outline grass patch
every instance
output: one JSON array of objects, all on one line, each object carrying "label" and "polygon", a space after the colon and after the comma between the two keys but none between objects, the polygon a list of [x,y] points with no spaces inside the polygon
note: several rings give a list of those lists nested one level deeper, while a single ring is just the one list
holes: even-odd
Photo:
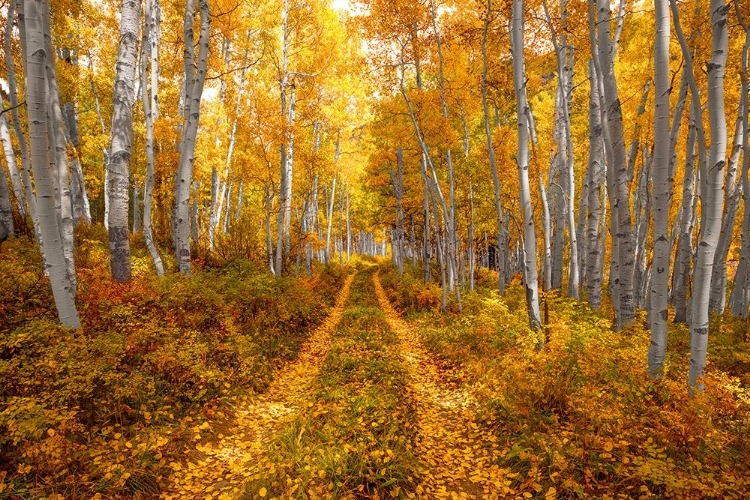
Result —
[{"label": "grass patch", "polygon": [[248,484],[246,498],[256,498],[262,490],[270,497],[307,498],[311,496],[334,498],[371,498],[378,494],[381,498],[402,497],[414,484],[418,466],[413,451],[416,430],[413,426],[414,408],[406,389],[406,374],[393,348],[398,340],[388,327],[383,313],[378,307],[371,279],[371,272],[363,271],[355,279],[349,304],[335,333],[333,345],[324,362],[311,394],[307,409],[285,427],[272,443],[267,459],[267,472]]}]

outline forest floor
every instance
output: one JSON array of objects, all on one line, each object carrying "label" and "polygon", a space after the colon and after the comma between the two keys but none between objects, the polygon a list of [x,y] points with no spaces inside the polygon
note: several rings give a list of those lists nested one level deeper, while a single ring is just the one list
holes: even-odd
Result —
[{"label": "forest floor", "polygon": [[[391,306],[376,273],[369,270],[358,274],[353,299],[349,295],[354,275],[348,277],[329,317],[311,336],[298,359],[281,369],[267,390],[259,396],[241,399],[234,405],[232,422],[221,422],[217,442],[190,443],[184,451],[188,461],[171,463],[170,491],[163,494],[164,499],[196,497],[217,498],[255,497],[284,498],[291,496],[341,498],[351,497],[494,498],[511,491],[513,472],[494,463],[494,457],[499,453],[497,436],[475,419],[479,406],[470,391],[455,382],[456,372],[440,366],[425,348],[417,334]],[[382,404],[381,409],[403,407],[393,415],[372,413],[364,410]],[[378,432],[379,426],[388,428],[387,432]],[[204,423],[207,430],[213,422]]]},{"label": "forest floor", "polygon": [[[354,276],[350,275],[346,280],[333,309],[326,320],[312,334],[301,351],[298,358],[280,369],[266,391],[256,396],[247,396],[234,403],[231,413],[235,416],[230,426],[223,424],[218,443],[201,443],[186,450],[186,456],[193,455],[190,462],[184,465],[178,462],[171,462],[174,472],[169,479],[171,493],[164,493],[164,499],[185,498],[202,491],[210,496],[211,492],[226,492],[239,493],[244,479],[254,475],[265,466],[266,445],[295,414],[306,409],[306,396],[330,347],[333,333],[341,318]],[[211,421],[204,424],[211,427]]]},{"label": "forest floor", "polygon": [[452,296],[446,313],[439,313],[440,287],[423,284],[419,268],[400,275],[388,264],[362,260],[347,266],[317,267],[312,277],[274,277],[262,266],[238,259],[197,270],[189,280],[173,273],[155,281],[150,274],[146,248],[135,244],[133,282],[114,286],[107,277],[105,236],[92,231],[78,236],[79,302],[84,329],[73,333],[58,326],[39,257],[24,240],[6,242],[0,262],[0,459],[0,499],[211,499],[562,498],[749,498],[750,487],[750,334],[747,323],[726,317],[713,317],[705,392],[690,400],[685,385],[688,362],[687,327],[672,324],[664,379],[649,380],[645,360],[650,335],[643,317],[621,333],[612,330],[608,315],[553,293],[544,294],[545,332],[529,330],[522,287],[512,282],[501,298],[496,291],[496,274],[480,270],[476,290],[464,292],[461,312]]}]

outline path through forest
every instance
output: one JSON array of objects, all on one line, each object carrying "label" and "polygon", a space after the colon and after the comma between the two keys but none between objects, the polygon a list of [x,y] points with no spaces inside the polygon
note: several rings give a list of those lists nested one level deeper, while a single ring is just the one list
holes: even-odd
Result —
[{"label": "path through forest", "polygon": [[390,303],[376,273],[373,278],[379,303],[385,314],[390,328],[397,334],[400,345],[398,351],[411,381],[410,385],[417,408],[417,419],[418,436],[416,446],[417,452],[426,469],[416,492],[425,498],[482,498],[499,494],[505,491],[510,482],[506,475],[507,471],[492,463],[493,457],[499,454],[497,439],[486,427],[479,424],[474,417],[477,413],[476,402],[469,391],[454,387],[445,378],[430,354],[423,345],[416,330],[406,323]]},{"label": "path through forest", "polygon": [[169,480],[170,492],[163,495],[164,499],[217,497],[232,498],[241,493],[242,486],[262,465],[268,443],[285,423],[293,418],[307,400],[305,396],[316,377],[331,343],[332,335],[341,319],[355,275],[351,275],[346,280],[333,309],[328,317],[309,338],[298,358],[281,369],[266,392],[248,397],[237,404],[234,411],[236,418],[231,427],[220,434],[218,444],[197,445],[199,456],[185,464],[172,463],[173,473]]},{"label": "path through forest", "polygon": [[[378,307],[383,311],[386,321],[383,325],[393,333],[386,350],[394,353],[394,360],[401,365],[406,391],[401,397],[413,403],[416,410],[414,448],[416,455],[414,496],[421,498],[494,498],[508,491],[511,481],[506,470],[492,463],[499,452],[497,439],[489,429],[476,421],[477,405],[470,392],[451,382],[424,346],[414,328],[404,321],[390,304],[377,275],[373,273],[372,278]],[[348,277],[331,314],[309,339],[298,359],[281,369],[266,393],[241,400],[235,408],[235,418],[228,427],[222,426],[218,442],[191,444],[186,451],[186,463],[172,463],[173,473],[163,498],[238,498],[248,494],[244,486],[260,478],[273,476],[275,465],[269,455],[271,445],[284,429],[294,425],[314,403],[315,382],[321,374],[321,366],[332,347],[334,335],[338,327],[340,338],[350,338],[359,328],[341,323],[347,303],[349,308],[361,309],[362,289],[349,301],[350,291],[355,275]]]}]

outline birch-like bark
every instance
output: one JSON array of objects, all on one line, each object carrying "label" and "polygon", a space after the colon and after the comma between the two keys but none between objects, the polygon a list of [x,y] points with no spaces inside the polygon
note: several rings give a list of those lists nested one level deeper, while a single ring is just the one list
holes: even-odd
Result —
[{"label": "birch-like bark", "polygon": [[[293,130],[294,118],[294,95],[293,88],[290,100],[288,94],[290,85],[289,62],[290,37],[289,22],[289,15],[290,11],[289,0],[284,0],[282,11],[282,59],[280,80],[281,102],[281,112],[285,138],[284,142],[281,146],[281,162],[279,207],[277,236],[276,259],[275,271],[277,276],[282,275],[282,270],[285,242],[289,242],[286,246],[290,245],[289,229],[291,218],[291,199],[292,187],[294,134]],[[288,99],[292,102],[287,103]]]},{"label": "birch-like bark", "polygon": [[352,234],[351,228],[350,209],[350,193],[351,192],[347,191],[346,202],[346,223],[347,239],[346,243],[347,255],[347,262],[350,262],[351,258]]},{"label": "birch-like bark", "polygon": [[648,356],[649,372],[652,378],[661,378],[667,346],[668,285],[671,251],[671,247],[668,237],[669,211],[672,192],[672,180],[669,175],[671,155],[670,146],[670,82],[669,65],[670,19],[668,0],[654,0],[655,10],[655,67],[654,156],[652,173],[654,194],[653,256],[650,296],[651,300],[649,317],[651,334],[651,343]]},{"label": "birch-like bark", "polygon": [[328,206],[327,215],[327,228],[326,235],[325,258],[325,263],[327,264],[330,262],[331,250],[330,246],[331,242],[331,235],[333,214],[334,200],[335,202],[336,184],[337,179],[335,176],[332,181],[332,185],[330,197]]},{"label": "birch-like bark", "polygon": [[[605,164],[603,189],[605,194],[604,199],[608,200],[611,207],[616,205],[614,193],[615,192],[612,153],[612,140],[608,124],[608,108],[605,97],[602,73],[602,65],[600,61],[596,29],[597,22],[595,14],[597,5],[595,1],[590,1],[588,13],[589,34],[593,67],[598,90],[601,131],[601,136],[604,148],[603,164]],[[619,239],[615,236],[618,225],[618,210],[611,210],[609,230],[611,240],[610,267],[608,281],[612,306],[616,318],[620,318],[619,267]],[[601,272],[603,276],[604,256],[606,249],[606,235],[607,231],[606,224],[607,203],[602,203],[602,223],[601,235],[598,248],[601,253]]]},{"label": "birch-like bark", "polygon": [[[73,191],[74,211],[74,218],[83,218],[87,224],[91,224],[91,220],[90,204],[85,183],[85,178],[82,170],[79,156],[80,144],[80,140],[78,128],[78,120],[72,103],[68,103],[64,106],[63,110],[67,131],[67,139],[74,149],[74,155],[71,162],[73,181],[77,184],[77,188]],[[75,214],[75,209],[79,210],[79,214]]]},{"label": "birch-like bark", "polygon": [[[557,152],[561,176],[565,177],[565,192],[562,198],[564,207],[563,211],[566,216],[570,243],[570,251],[568,295],[578,300],[579,296],[580,276],[577,233],[575,219],[575,186],[572,139],[570,116],[570,104],[572,84],[572,51],[567,42],[567,38],[565,34],[567,14],[567,0],[561,0],[560,5],[562,26],[563,30],[558,41],[558,34],[551,20],[545,0],[543,5],[548,26],[551,31],[552,40],[556,55],[558,79],[558,108],[556,112],[560,119],[560,134]],[[558,227],[559,234],[563,237],[563,245],[559,245],[560,253],[564,244],[564,227]]]},{"label": "birch-like bark", "polygon": [[[493,181],[495,206],[497,218],[497,251],[499,252],[503,247],[503,235],[504,231],[503,218],[503,213],[501,203],[501,187],[497,169],[494,147],[492,141],[492,137],[487,96],[487,80],[488,74],[486,46],[489,28],[491,11],[491,0],[487,0],[487,6],[481,45],[482,51],[482,67],[481,90],[485,131],[488,155]],[[501,295],[505,292],[505,276],[498,272],[498,290]]]},{"label": "birch-like bark", "polygon": [[[247,62],[250,48],[246,46],[244,54],[238,87],[237,97],[228,146],[224,170],[224,190],[221,189],[221,181],[216,177],[218,186],[214,187],[212,183],[212,199],[211,212],[209,220],[209,243],[213,249],[216,228],[218,225],[224,203],[226,202],[227,208],[224,214],[223,233],[227,234],[231,202],[228,198],[231,188],[229,181],[230,174],[236,143],[236,139],[238,123],[238,117],[244,93],[244,86]],[[228,59],[229,43],[227,39],[225,47],[225,65]],[[224,97],[226,93],[225,85],[222,79],[222,104],[224,101]],[[216,203],[214,199],[214,189],[219,198],[217,210]],[[248,32],[247,38],[249,39],[250,33]]]},{"label": "birch-like bark", "polygon": [[270,272],[275,274],[274,263],[274,254],[272,230],[272,219],[273,199],[275,195],[275,189],[267,183],[264,187],[264,201],[266,229],[266,242],[267,258]]},{"label": "birch-like bark", "polygon": [[7,178],[4,170],[0,165],[0,244],[10,236],[15,234],[15,230],[13,216],[13,211],[11,203],[10,191],[7,185]]},{"label": "birch-like bark", "polygon": [[42,18],[48,11],[47,0],[25,0],[24,5],[25,31],[24,35],[27,88],[26,92],[32,168],[34,172],[38,206],[39,223],[45,267],[49,278],[60,321],[66,326],[79,329],[80,323],[75,304],[74,290],[67,268],[55,204],[53,173],[50,168],[50,154],[54,146],[49,135],[47,104],[48,106],[46,73],[47,57],[54,57],[54,53],[48,53],[44,35],[44,25],[49,22]]},{"label": "birch-like bark", "polygon": [[[24,189],[20,173],[17,167],[15,153],[13,150],[8,124],[5,114],[0,117],[0,142],[2,142],[2,146],[14,197],[15,197],[20,217],[25,219],[26,215],[26,206],[24,194]],[[0,94],[0,108],[4,108],[2,96]]]},{"label": "birch-like bark", "polygon": [[446,270],[444,243],[441,237],[441,227],[439,219],[440,216],[438,207],[435,198],[434,190],[431,186],[430,191],[430,198],[433,208],[432,210],[434,218],[435,239],[436,255],[441,278],[441,312],[445,312],[447,307]]},{"label": "birch-like bark", "polygon": [[144,56],[150,63],[150,87],[147,83],[147,73],[144,66],[141,73],[142,89],[142,103],[144,112],[146,128],[146,175],[143,200],[143,231],[145,243],[155,267],[157,276],[163,276],[164,268],[161,257],[154,241],[152,226],[152,196],[154,184],[155,150],[155,130],[154,123],[158,115],[158,53],[160,42],[160,9],[159,0],[145,0],[144,42],[147,46]]},{"label": "birch-like bark", "polygon": [[23,6],[19,3],[20,0],[9,1],[4,42],[5,42],[5,58],[8,80],[8,93],[11,109],[11,115],[15,134],[18,141],[21,158],[21,174],[29,214],[31,218],[37,243],[41,244],[39,223],[37,213],[37,205],[31,180],[31,167],[27,142],[22,128],[20,116],[15,66],[12,55],[12,21],[15,16],[17,6],[21,5],[21,10],[18,17],[18,24],[23,56],[25,61],[25,38]]},{"label": "birch-like bark", "polygon": [[634,228],[635,244],[635,252],[634,259],[635,263],[634,276],[634,305],[639,308],[646,308],[645,300],[647,292],[646,287],[648,272],[646,249],[646,245],[648,238],[650,218],[652,209],[650,176],[653,158],[648,153],[647,146],[644,145],[642,153],[643,163],[639,173],[634,202],[634,208],[635,224]]},{"label": "birch-like bark", "polygon": [[609,0],[598,0],[598,53],[606,107],[607,126],[611,147],[608,154],[613,175],[613,199],[612,214],[617,213],[616,222],[613,233],[618,240],[617,253],[619,264],[616,282],[619,299],[619,314],[617,318],[617,328],[623,328],[633,321],[635,312],[633,287],[634,265],[634,246],[629,197],[629,182],[625,150],[622,113],[615,73],[610,34],[610,24],[611,16]]},{"label": "birch-like bark", "polygon": [[735,0],[734,5],[738,20],[745,32],[745,42],[743,46],[741,60],[741,93],[745,100],[744,112],[742,116],[743,140],[743,158],[741,170],[741,179],[743,203],[743,217],[741,239],[740,261],[734,279],[730,305],[732,314],[736,316],[746,318],[748,314],[748,305],[750,301],[750,181],[749,177],[750,163],[750,124],[748,117],[748,109],[750,105],[748,101],[748,68],[750,56],[750,29],[741,12],[738,1]]},{"label": "birch-like bark", "polygon": [[518,132],[518,144],[517,161],[519,177],[520,201],[523,213],[524,239],[524,281],[530,326],[533,331],[538,331],[541,326],[539,304],[536,245],[536,234],[530,192],[528,170],[529,142],[528,119],[526,115],[530,112],[527,103],[524,64],[524,0],[513,0],[512,9],[511,40],[513,63],[513,76],[516,99],[516,109]]},{"label": "birch-like bark", "polygon": [[51,55],[46,60],[45,68],[48,88],[47,94],[50,132],[51,145],[54,149],[54,155],[50,154],[50,160],[56,167],[55,173],[57,180],[57,201],[59,208],[58,220],[69,279],[75,296],[76,278],[74,256],[74,226],[71,193],[70,171],[68,166],[67,145],[64,129],[64,119],[61,106],[54,59],[55,53],[52,43],[49,9],[49,3],[40,4],[46,52]]},{"label": "birch-like bark", "polygon": [[[197,73],[193,71],[192,63],[194,50],[192,45],[193,35],[193,24],[195,5],[195,0],[187,0],[184,28],[185,50],[186,57],[185,74],[186,101],[187,115],[180,146],[180,157],[178,165],[178,181],[176,187],[177,218],[175,222],[175,250],[180,272],[184,274],[190,274],[191,269],[190,252],[190,190],[191,186],[196,138],[200,114],[201,97],[205,80],[210,32],[210,13],[208,0],[200,0],[201,28]],[[189,68],[187,60],[191,61]]]},{"label": "birch-like bark", "polygon": [[599,82],[593,60],[589,63],[590,96],[589,103],[589,147],[588,170],[589,182],[588,189],[586,239],[587,266],[586,275],[587,299],[592,308],[599,309],[601,305],[601,291],[602,277],[601,268],[604,258],[599,240],[604,238],[604,233],[600,231],[604,217],[602,212],[603,200],[602,192],[606,167],[604,163],[605,155],[605,149],[602,128],[599,87]]},{"label": "birch-like bark", "polygon": [[115,70],[115,79],[113,99],[113,112],[111,129],[110,156],[107,166],[108,174],[108,183],[106,187],[109,196],[109,234],[110,260],[112,276],[115,281],[124,282],[130,280],[131,275],[128,219],[130,175],[130,163],[132,151],[133,119],[132,115],[135,96],[136,52],[140,13],[140,2],[136,0],[122,0],[120,23],[120,43]]},{"label": "birch-like bark", "polygon": [[[422,152],[423,162],[422,168],[423,174],[423,181],[425,184],[425,205],[429,206],[427,199],[427,191],[434,189],[434,194],[440,205],[439,207],[442,211],[444,220],[449,219],[449,211],[446,205],[445,199],[441,191],[436,170],[430,155],[429,149],[416,116],[413,105],[406,91],[405,82],[405,44],[402,44],[401,49],[400,74],[400,90],[409,111],[409,115]],[[436,222],[436,249],[439,254],[442,250],[441,246],[439,243],[440,237],[438,227]],[[441,268],[441,280],[443,277],[443,271],[446,264],[444,255],[438,255]],[[425,243],[428,244],[428,223],[425,224]],[[428,178],[426,169],[429,164],[432,178]],[[435,213],[436,220],[437,222],[439,217]],[[432,205],[436,205],[435,199]],[[444,279],[441,285],[445,285]]]},{"label": "birch-like bark", "polygon": [[224,212],[223,227],[222,234],[227,236],[231,211],[231,195],[234,183],[235,182],[227,180],[225,183],[226,188],[224,196],[226,200],[226,209]]},{"label": "birch-like bark", "polygon": [[218,222],[220,210],[219,204],[220,192],[222,189],[221,183],[219,180],[217,167],[213,166],[212,169],[211,197],[211,203],[209,209],[209,222],[208,227],[209,245],[209,249],[213,250],[215,243],[215,230],[218,225]]},{"label": "birch-like bark", "polygon": [[426,169],[426,159],[423,152],[421,164],[421,175],[423,183],[423,218],[424,222],[422,251],[423,259],[424,283],[429,283],[432,277],[431,266],[431,249],[430,226],[430,214],[429,191],[429,187]]},{"label": "birch-like bark", "polygon": [[[701,93],[695,81],[692,54],[689,48],[681,26],[678,7],[675,0],[670,0],[670,4],[675,32],[679,41],[685,66],[683,73],[691,92],[690,124],[692,134],[688,132],[688,145],[686,154],[686,175],[692,175],[694,150],[697,142],[698,156],[698,168],[697,183],[693,177],[684,180],[683,191],[689,183],[696,186],[690,190],[695,192],[706,191],[704,186],[707,166],[707,150],[702,118]],[[690,216],[683,219],[683,223],[678,250],[678,258],[675,264],[674,290],[675,322],[687,322],[689,318],[687,314],[687,289],[690,278],[690,264],[693,258],[692,240],[696,222],[695,217],[699,196],[690,194]],[[683,200],[683,214],[687,213],[687,205]],[[690,172],[687,168],[690,161]]]},{"label": "birch-like bark", "polygon": [[[103,225],[108,231],[109,225],[109,197],[107,188],[108,184],[108,175],[109,152],[107,148],[102,147],[104,170],[103,181],[104,189],[102,189],[102,195],[104,199],[104,204]],[[90,85],[95,104],[95,107],[102,136],[106,134],[106,129],[104,121],[100,102],[94,79],[93,61],[90,57],[89,60]]]},{"label": "birch-like bark", "polygon": [[743,118],[747,101],[747,95],[741,92],[733,144],[728,164],[726,183],[726,208],[722,222],[721,231],[714,260],[709,305],[709,309],[720,314],[724,312],[726,301],[727,277],[727,260],[733,236],[734,227],[739,207],[742,185],[737,183],[740,154],[743,148],[744,124]]},{"label": "birch-like bark", "polygon": [[678,249],[673,272],[673,303],[675,311],[675,323],[687,323],[687,293],[690,276],[690,268],[693,256],[693,233],[695,225],[695,159],[696,129],[693,118],[693,112],[691,107],[685,160],[682,201],[680,217],[681,221]]},{"label": "birch-like bark", "polygon": [[397,151],[397,167],[396,171],[391,170],[390,175],[396,201],[395,236],[394,243],[394,256],[397,256],[396,264],[400,276],[403,276],[404,248],[404,243],[403,210],[402,201],[404,192],[403,189],[403,152],[400,147]]},{"label": "birch-like bark", "polygon": [[587,270],[587,260],[588,256],[586,234],[586,224],[588,211],[589,193],[591,182],[591,171],[587,168],[584,174],[577,215],[576,228],[576,236],[578,244],[578,258],[580,286],[583,289],[586,285],[588,277],[586,272]]},{"label": "birch-like bark", "polygon": [[720,234],[724,199],[723,194],[727,142],[726,119],[724,107],[724,79],[728,45],[727,11],[728,7],[723,0],[710,0],[710,17],[712,33],[712,57],[707,66],[708,74],[708,102],[711,137],[711,144],[708,161],[706,184],[706,192],[702,194],[702,207],[704,223],[701,228],[694,272],[694,286],[691,301],[691,354],[688,384],[691,395],[703,389],[702,377],[705,367],[708,342],[709,299],[713,261]]},{"label": "birch-like bark", "polygon": [[551,251],[551,228],[550,213],[547,192],[540,172],[538,180],[540,192],[540,199],[542,207],[542,224],[544,241],[543,244],[543,263],[542,267],[543,275],[543,291],[549,291],[552,281],[552,269],[551,262],[552,258]]},{"label": "birch-like bark", "polygon": [[[445,201],[439,187],[437,191],[444,213],[445,237],[448,280],[448,290],[453,290],[457,277],[458,263],[456,219],[455,210],[455,190],[451,149],[447,147],[445,154],[449,187],[448,204],[445,208]],[[438,52],[438,79],[440,91],[442,114],[445,125],[449,126],[449,117],[445,91],[444,64],[441,37],[438,31],[436,19],[437,15],[434,0],[430,0],[430,14]],[[459,311],[461,308],[461,300],[460,287],[455,286],[455,290]],[[439,181],[433,169],[434,182],[438,185]]]}]

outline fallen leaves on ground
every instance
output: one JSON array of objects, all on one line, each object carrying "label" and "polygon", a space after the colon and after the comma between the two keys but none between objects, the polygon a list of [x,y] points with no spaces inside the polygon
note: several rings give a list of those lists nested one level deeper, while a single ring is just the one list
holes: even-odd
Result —
[{"label": "fallen leaves on ground", "polygon": [[411,380],[409,388],[416,403],[418,433],[416,452],[426,468],[415,493],[424,498],[481,498],[510,493],[511,480],[507,478],[508,471],[494,464],[493,458],[499,453],[497,439],[488,428],[475,421],[477,403],[467,390],[452,387],[444,378],[431,356],[422,344],[417,332],[400,317],[387,298],[377,275],[373,275],[375,289],[381,307],[385,313],[389,326],[397,335],[400,343],[399,352]]},{"label": "fallen leaves on ground", "polygon": [[331,344],[331,337],[342,316],[354,276],[348,277],[328,318],[311,336],[297,359],[281,369],[267,391],[259,395],[244,397],[234,406],[235,418],[230,427],[217,434],[218,442],[205,441],[199,431],[208,429],[196,429],[194,451],[190,450],[185,454],[195,459],[188,459],[187,463],[172,462],[173,475],[168,480],[170,491],[161,496],[166,499],[193,497],[216,496],[222,493],[232,496],[240,495],[244,483],[257,474],[261,468],[270,466],[263,459],[269,442],[278,430],[300,410],[312,381],[316,378],[323,360]]}]

